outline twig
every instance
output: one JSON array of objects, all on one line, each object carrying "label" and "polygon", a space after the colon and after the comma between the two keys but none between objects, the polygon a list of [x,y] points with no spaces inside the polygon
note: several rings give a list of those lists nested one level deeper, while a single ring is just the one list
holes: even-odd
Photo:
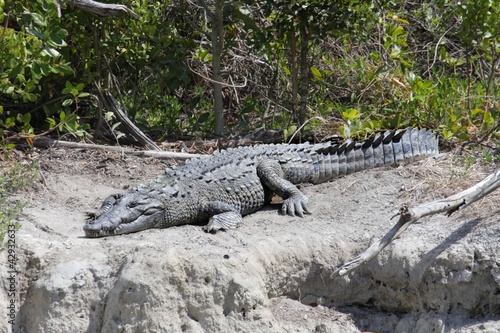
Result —
[{"label": "twig", "polygon": [[497,170],[477,184],[466,190],[446,198],[421,205],[414,208],[404,207],[400,209],[400,217],[397,223],[388,233],[351,261],[346,262],[332,273],[332,277],[336,275],[345,275],[378,255],[382,249],[383,249],[399,236],[412,224],[421,218],[427,216],[445,212],[448,216],[461,208],[465,207],[489,194],[500,187],[500,169]]},{"label": "twig", "polygon": [[293,134],[288,141],[288,143],[291,143],[297,133],[299,133],[303,128],[306,125],[313,119],[318,119],[322,121],[324,121],[325,120],[321,117],[319,116],[315,116],[305,121]]},{"label": "twig", "polygon": [[[469,140],[461,144],[460,153],[462,153],[465,148],[466,147],[471,144],[479,145],[480,144],[488,138],[491,134],[499,129],[500,129],[500,122],[498,122],[488,130],[482,134],[481,135],[477,140]],[[493,147],[487,147],[490,148],[495,148]]]},{"label": "twig", "polygon": [[7,26],[8,28],[9,18],[11,15],[12,14],[10,10],[5,16],[6,16],[4,26],[2,32],[2,34],[0,36],[0,41],[2,41],[6,32]]},{"label": "twig", "polygon": [[246,77],[242,77],[244,78],[244,83],[240,85],[231,85],[227,83],[219,81],[217,81],[205,76],[202,74],[196,71],[187,63],[189,69],[195,74],[203,78],[204,79],[209,81],[213,83],[217,83],[227,87],[234,88],[243,88],[247,86],[247,79]]},{"label": "twig", "polygon": [[423,74],[422,76],[426,75],[432,68],[435,64],[437,60],[437,56],[439,45],[440,45],[442,40],[445,36],[456,24],[456,21],[449,29],[445,31],[443,35],[441,36],[436,44],[433,61],[431,65],[429,67]]}]

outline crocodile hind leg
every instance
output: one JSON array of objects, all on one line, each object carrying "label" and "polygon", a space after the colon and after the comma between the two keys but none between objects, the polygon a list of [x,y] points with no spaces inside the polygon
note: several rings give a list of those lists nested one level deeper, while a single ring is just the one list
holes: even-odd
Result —
[{"label": "crocodile hind leg", "polygon": [[307,206],[308,204],[308,199],[296,186],[285,178],[285,174],[278,160],[264,160],[259,161],[257,168],[257,173],[263,184],[278,195],[284,199],[281,210],[282,214],[287,214],[291,216],[297,215],[303,217],[304,213],[311,214],[311,213]]}]

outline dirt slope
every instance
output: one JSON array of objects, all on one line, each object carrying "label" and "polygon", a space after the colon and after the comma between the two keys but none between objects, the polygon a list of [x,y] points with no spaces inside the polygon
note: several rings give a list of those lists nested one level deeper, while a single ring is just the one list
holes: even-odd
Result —
[{"label": "dirt slope", "polygon": [[[212,234],[203,233],[200,226],[184,226],[101,239],[83,239],[84,212],[96,209],[106,196],[150,180],[163,171],[167,165],[156,160],[77,150],[54,150],[33,152],[31,158],[39,159],[43,183],[22,196],[30,202],[20,220],[22,227],[16,234],[18,262],[15,332],[332,332],[380,331],[385,332],[500,332],[500,231],[499,194],[449,217],[435,216],[413,226],[377,258],[346,278],[330,278],[333,269],[366,248],[373,239],[381,236],[395,223],[389,219],[403,203],[416,204],[440,196],[450,187],[466,188],[490,170],[476,169],[474,177],[454,177],[458,169],[449,161],[425,160],[410,166],[372,170],[348,176],[327,184],[302,186],[302,190],[309,197],[313,214],[302,219],[278,215],[276,204],[245,218],[244,223],[234,230]],[[7,273],[2,270],[1,304],[7,304]],[[5,319],[0,324],[0,332],[9,332],[11,328]]]}]

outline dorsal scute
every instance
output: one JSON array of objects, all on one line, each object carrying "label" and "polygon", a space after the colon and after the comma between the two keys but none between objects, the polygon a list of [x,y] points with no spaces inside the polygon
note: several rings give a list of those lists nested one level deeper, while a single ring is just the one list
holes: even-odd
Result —
[{"label": "dorsal scute", "polygon": [[[356,164],[361,157],[360,150],[364,154],[368,150],[366,154],[370,153],[381,145],[391,145],[402,141],[391,150],[400,155],[416,155],[415,148],[430,150],[436,145],[434,140],[428,139],[433,135],[421,130],[404,130],[380,132],[365,141],[360,142],[349,139],[342,143],[335,143],[329,142],[313,144],[308,143],[294,144],[270,144],[238,147],[217,151],[210,155],[195,158],[188,161],[182,166],[166,169],[166,177],[178,179],[192,179],[198,181],[210,182],[221,179],[238,179],[244,176],[245,172],[255,172],[259,161],[263,159],[271,159],[276,160],[283,165],[290,164],[296,167],[307,164],[316,165],[323,163],[343,163],[344,155],[349,159],[355,159]],[[413,141],[424,140],[430,141],[428,149],[420,143],[418,147],[414,147]],[[390,147],[384,147],[390,154]],[[377,154],[382,150],[376,150]],[[330,173],[329,168],[326,173]]]}]

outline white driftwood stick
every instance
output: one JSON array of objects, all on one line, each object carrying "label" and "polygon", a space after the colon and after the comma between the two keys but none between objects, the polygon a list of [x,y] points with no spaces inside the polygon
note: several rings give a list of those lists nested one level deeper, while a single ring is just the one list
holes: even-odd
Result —
[{"label": "white driftwood stick", "polygon": [[[106,17],[115,15],[121,12],[132,16],[136,19],[140,19],[140,16],[130,9],[124,5],[118,4],[111,4],[103,3],[92,0],[65,0],[74,6],[79,8],[85,11],[87,11],[99,16]],[[56,4],[58,12],[59,17],[61,17],[60,10],[60,0],[56,0]]]},{"label": "white driftwood stick", "polygon": [[334,271],[331,275],[345,275],[378,255],[382,249],[383,249],[399,236],[413,223],[423,217],[440,213],[446,212],[448,216],[459,209],[468,205],[482,198],[500,187],[500,169],[497,170],[477,184],[466,190],[447,198],[435,201],[411,208],[404,207],[400,209],[400,217],[396,225],[384,236],[359,255],[352,260],[345,263]]},{"label": "white driftwood stick", "polygon": [[56,140],[45,138],[38,138],[34,140],[35,146],[47,148],[54,147],[79,148],[87,149],[91,149],[112,152],[116,152],[130,155],[147,157],[151,157],[161,159],[169,159],[184,160],[202,156],[204,156],[199,154],[193,154],[176,152],[158,151],[149,150],[143,151],[138,151],[115,146],[111,146],[90,144]]}]

